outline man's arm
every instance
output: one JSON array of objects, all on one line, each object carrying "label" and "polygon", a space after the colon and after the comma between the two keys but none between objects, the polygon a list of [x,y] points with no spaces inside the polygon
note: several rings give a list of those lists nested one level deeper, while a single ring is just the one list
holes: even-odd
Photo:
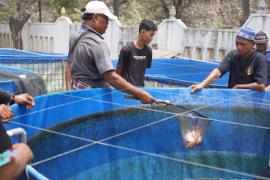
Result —
[{"label": "man's arm", "polygon": [[152,64],[152,50],[150,46],[148,52],[149,50],[149,58],[147,63],[147,67],[148,69],[151,68]]},{"label": "man's arm", "polygon": [[259,84],[256,82],[252,83],[246,84],[237,84],[232,88],[237,89],[250,89],[262,91],[265,89],[265,85],[263,84]]},{"label": "man's arm", "polygon": [[66,85],[66,90],[71,90],[71,72],[70,67],[71,63],[72,62],[68,61],[66,67],[65,77]]},{"label": "man's arm", "polygon": [[270,90],[270,85],[269,85],[264,89],[266,90]]},{"label": "man's arm", "polygon": [[30,162],[33,158],[33,154],[31,150],[26,144],[20,143],[18,144],[14,144],[13,147],[13,151],[15,152],[15,156],[11,159],[9,163],[5,165],[0,167],[1,180],[2,179],[18,179],[18,178],[24,171],[28,162]]},{"label": "man's arm", "polygon": [[129,51],[131,51],[128,47],[128,45],[126,45],[120,50],[119,57],[117,64],[116,73],[121,76],[122,76],[122,74],[124,70],[125,67],[126,69],[125,65],[127,64],[127,61],[129,61],[129,56],[131,52]]},{"label": "man's arm", "polygon": [[213,82],[221,76],[221,73],[219,69],[217,68],[215,68],[208,76],[207,78],[200,83],[199,84],[195,84],[189,87],[192,89],[192,92],[200,90],[207,86]]},{"label": "man's arm", "polygon": [[227,72],[230,71],[231,64],[232,60],[235,56],[237,54],[235,50],[232,50],[226,55],[219,65],[217,69],[216,67],[208,76],[204,81],[198,84],[193,84],[195,85],[189,86],[192,88],[192,92],[199,90],[207,86],[213,82],[217,79],[222,75]]},{"label": "man's arm", "polygon": [[117,67],[116,69],[116,73],[121,76],[123,72],[123,67]]},{"label": "man's arm", "polygon": [[133,95],[139,99],[142,103],[153,103],[157,101],[151,96],[151,95],[144,91],[134,86],[128,82],[120,76],[113,70],[112,70],[105,72],[103,75],[106,81],[114,87],[119,90]]}]

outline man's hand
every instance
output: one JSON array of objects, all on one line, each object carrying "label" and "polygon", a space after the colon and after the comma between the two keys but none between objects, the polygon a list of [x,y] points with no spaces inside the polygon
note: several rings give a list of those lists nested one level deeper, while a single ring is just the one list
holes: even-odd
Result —
[{"label": "man's hand", "polygon": [[204,88],[202,84],[200,83],[198,84],[194,84],[189,87],[192,89],[192,92],[198,91]]},{"label": "man's hand", "polygon": [[237,84],[235,85],[234,85],[232,89],[241,89],[241,86]]},{"label": "man's hand", "polygon": [[15,103],[21,104],[25,104],[27,109],[31,109],[35,104],[34,98],[30,95],[26,93],[23,94],[15,95],[13,100],[14,100]]},{"label": "man's hand", "polygon": [[145,104],[149,104],[156,103],[156,99],[146,92],[144,91],[142,91],[142,92],[138,97],[141,102]]},{"label": "man's hand", "polygon": [[13,113],[10,107],[4,104],[1,104],[0,107],[0,118],[3,119],[9,119],[13,117]]},{"label": "man's hand", "polygon": [[201,83],[191,85],[190,87],[192,90],[192,92],[194,92],[202,89],[206,87],[217,79],[221,76],[221,73],[219,69],[217,68],[216,68],[206,77],[208,78],[204,79]]}]

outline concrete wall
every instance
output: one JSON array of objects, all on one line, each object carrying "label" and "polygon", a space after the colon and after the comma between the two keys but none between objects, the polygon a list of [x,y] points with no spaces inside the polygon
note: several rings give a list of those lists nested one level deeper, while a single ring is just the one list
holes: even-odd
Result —
[{"label": "concrete wall", "polygon": [[237,30],[231,29],[223,30],[205,29],[189,28],[185,30],[184,39],[184,48],[181,54],[183,56],[189,58],[195,59],[210,60],[208,61],[215,60],[221,60],[227,52],[234,48],[234,40]]},{"label": "concrete wall", "polygon": [[8,47],[12,48],[13,47],[13,43],[11,37],[9,25],[6,23],[2,24],[0,24],[0,48]]},{"label": "concrete wall", "polygon": [[55,23],[28,23],[24,26],[22,34],[23,38],[23,44],[24,50],[36,51],[47,52],[62,53],[67,54],[68,50],[68,41],[70,36],[74,31],[75,30],[75,26],[68,17],[66,17],[62,16],[57,19]]}]

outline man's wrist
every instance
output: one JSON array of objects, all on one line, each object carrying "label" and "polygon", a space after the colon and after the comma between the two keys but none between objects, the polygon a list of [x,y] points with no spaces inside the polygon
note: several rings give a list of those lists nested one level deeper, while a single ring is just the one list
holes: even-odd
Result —
[{"label": "man's wrist", "polygon": [[203,82],[200,83],[201,88],[205,88],[207,85]]}]

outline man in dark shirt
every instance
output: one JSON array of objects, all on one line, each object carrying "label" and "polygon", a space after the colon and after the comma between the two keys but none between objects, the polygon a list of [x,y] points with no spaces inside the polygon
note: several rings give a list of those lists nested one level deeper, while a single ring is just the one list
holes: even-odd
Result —
[{"label": "man in dark shirt", "polygon": [[4,91],[0,89],[0,119],[1,117],[0,124],[0,178],[3,179],[15,179],[22,173],[25,168],[27,164],[33,157],[32,152],[28,146],[22,143],[20,143],[12,145],[12,144],[2,124],[2,120],[6,120],[11,119],[13,115],[12,111],[8,105],[8,104],[13,103],[25,104],[27,108],[32,108],[34,105],[34,101],[33,97],[27,94],[23,94],[17,95],[12,96],[5,91]]},{"label": "man in dark shirt", "polygon": [[227,54],[223,60],[220,64],[218,68],[215,68],[205,80],[198,84],[191,85],[192,91],[196,91],[201,89],[205,87],[220,77],[227,72],[230,72],[228,86],[229,88],[244,89],[264,90],[264,89],[267,84],[267,62],[264,55],[258,52],[254,51],[254,47],[255,43],[254,41],[255,37],[255,32],[251,29],[242,27],[236,35],[236,39],[235,41],[237,50],[233,50]]},{"label": "man in dark shirt", "polygon": [[148,20],[142,20],[139,27],[139,35],[137,39],[133,42],[129,42],[121,49],[117,66],[116,72],[129,82],[134,85],[137,86],[144,86],[144,77],[146,70],[146,69],[151,67],[152,59],[152,49],[146,44],[148,44],[153,40],[156,30],[157,32],[157,27],[152,21]]},{"label": "man in dark shirt", "polygon": [[[235,41],[237,50],[233,50],[228,53],[218,67],[213,70],[207,78],[200,83],[192,85],[191,88],[193,92],[201,89],[207,86],[227,72],[230,72],[229,80],[228,85],[229,88],[246,89],[264,90],[267,83],[267,62],[265,58],[261,53],[254,51],[254,47],[255,43],[254,41],[255,37],[255,33],[252,29],[248,28],[241,28],[236,35]],[[188,132],[184,140],[189,141],[190,147],[194,146],[201,143],[203,133],[201,132],[200,127],[196,127],[197,131]],[[187,138],[189,134],[193,134],[192,139]]]}]

